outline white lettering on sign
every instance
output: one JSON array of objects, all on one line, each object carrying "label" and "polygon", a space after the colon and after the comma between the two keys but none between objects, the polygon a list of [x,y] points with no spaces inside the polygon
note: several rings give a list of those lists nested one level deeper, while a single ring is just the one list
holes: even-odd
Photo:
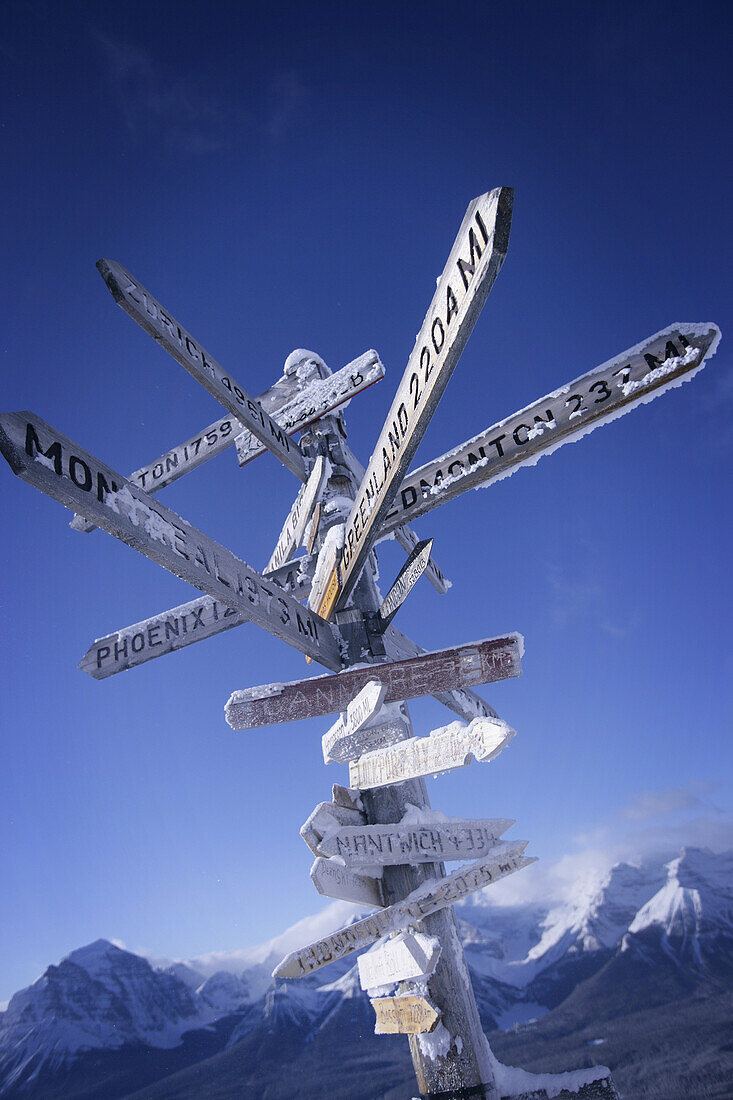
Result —
[{"label": "white lettering on sign", "polygon": [[381,605],[378,612],[384,626],[388,625],[412,589],[428,566],[433,539],[421,541],[413,550]]},{"label": "white lettering on sign", "polygon": [[415,737],[392,746],[372,751],[349,764],[349,785],[360,790],[401,782],[405,780],[443,772],[464,766],[473,759],[480,762],[487,762],[495,758],[515,735],[515,731],[501,720],[486,718],[474,719],[468,726],[456,722],[433,732],[429,737]]},{"label": "white lettering on sign", "polygon": [[533,863],[536,859],[522,856],[527,842],[515,842],[499,846],[491,856],[464,867],[437,881],[432,880],[422,884],[401,901],[385,908],[331,935],[288,954],[273,972],[274,979],[302,977],[337,959],[366,948],[388,933],[404,930],[431,914],[492,883]]}]

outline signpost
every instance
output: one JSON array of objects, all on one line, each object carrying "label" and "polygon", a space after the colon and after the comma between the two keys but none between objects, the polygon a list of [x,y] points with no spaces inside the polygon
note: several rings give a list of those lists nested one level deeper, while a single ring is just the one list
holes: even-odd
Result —
[{"label": "signpost", "polygon": [[665,329],[564,386],[409,474],[401,483],[379,534],[383,537],[470,489],[492,484],[525,465],[533,465],[543,454],[550,454],[564,444],[581,439],[596,427],[609,422],[694,377],[717,350],[721,332],[715,324],[677,324]]},{"label": "signpost", "polygon": [[51,427],[32,412],[0,414],[0,451],[18,476],[189,583],[333,670],[342,666],[337,637],[332,627],[284,593],[279,592],[249,565]]},{"label": "signpost", "polygon": [[475,199],[470,203],[415,344],[346,525],[338,600],[342,607],[353,588],[382,521],[390,505],[504,261],[507,252],[514,192],[509,188],[498,188]]},{"label": "signpost", "polygon": [[342,858],[349,867],[397,865],[408,863],[439,862],[443,860],[467,860],[486,855],[499,842],[499,838],[514,822],[508,819],[470,820],[455,819],[448,822],[435,822],[420,824],[373,825],[369,824],[342,827],[325,835],[318,847],[318,854]]},{"label": "signpost", "polygon": [[404,700],[468,685],[488,683],[520,675],[522,642],[520,634],[507,635],[375,666],[348,670],[333,676],[325,676],[280,684],[272,684],[235,691],[227,702],[225,713],[227,721],[233,729],[246,729],[314,717],[345,710],[356,692],[377,675],[386,688],[385,701]]},{"label": "signpost", "polygon": [[429,1033],[434,1030],[440,1018],[440,1013],[426,998],[416,995],[406,995],[397,997],[384,997],[373,999],[371,1003],[375,1010],[376,1018],[375,1034],[401,1034],[412,1035]]},{"label": "signpost", "polygon": [[[31,413],[0,414],[0,449],[16,474],[77,513],[71,525],[86,532],[98,526],[202,591],[196,599],[95,641],[79,666],[98,680],[251,620],[322,664],[334,674],[246,689],[232,694],[225,713],[232,728],[241,729],[343,712],[321,741],[325,762],[349,763],[349,788],[334,784],[331,801],[319,803],[300,831],[316,858],[310,875],[319,894],[373,907],[376,912],[287,956],[274,972],[274,978],[301,978],[334,960],[379,943],[357,961],[363,989],[402,985],[395,997],[375,996],[376,1033],[407,1034],[421,1096],[498,1100],[494,1068],[484,1040],[452,906],[456,901],[534,862],[523,854],[527,842],[500,842],[510,819],[446,819],[430,810],[424,776],[495,758],[515,733],[471,687],[521,674],[522,636],[511,634],[428,653],[394,627],[391,620],[423,571],[440,593],[450,586],[430,556],[432,540],[420,541],[408,523],[471,488],[488,485],[693,377],[716,350],[721,335],[714,323],[671,326],[416,470],[406,471],[506,256],[513,192],[499,187],[470,203],[366,471],[346,445],[343,420],[332,413],[385,374],[378,355],[370,350],[334,375],[315,354],[298,348],[286,361],[283,377],[255,401],[121,265],[104,259],[97,264],[116,301],[225,407],[227,415],[125,479]],[[240,465],[270,448],[303,482],[264,575],[157,502],[152,495],[235,441]],[[375,587],[376,570],[363,568],[374,545],[393,536],[410,556],[384,601]],[[423,737],[415,736],[405,700],[431,694],[463,719]],[[464,858],[474,861],[446,876],[444,862]],[[440,1044],[419,1040],[440,1024]],[[610,1078],[603,1076],[603,1096],[616,1097]],[[311,425],[298,443],[290,436]],[[290,557],[305,542],[306,556]]]},{"label": "signpost", "polygon": [[500,720],[490,718],[475,719],[467,726],[456,722],[432,733],[427,737],[415,737],[392,746],[372,751],[349,764],[349,781],[351,786],[359,789],[377,787],[400,782],[407,779],[436,774],[464,766],[473,758],[479,762],[487,762],[495,758],[515,735],[515,731]]},{"label": "signpost", "polygon": [[429,976],[434,970],[441,953],[441,946],[437,938],[417,932],[412,933],[404,932],[392,938],[388,938],[360,956],[357,961],[361,988],[366,991],[388,986],[403,981],[412,980]]},{"label": "signpost", "polygon": [[436,882],[428,881],[402,900],[286,956],[273,972],[275,979],[303,977],[329,963],[373,944],[381,937],[423,920],[427,916],[496,881],[533,863],[536,859],[522,856],[527,842],[516,842],[501,845],[488,857],[458,870]]},{"label": "signpost", "polygon": [[100,259],[97,266],[115,301],[213,396],[224,406],[231,415],[240,421],[298,477],[303,481],[307,481],[307,473],[300,450],[270,416],[173,317],[122,265],[113,260]]}]

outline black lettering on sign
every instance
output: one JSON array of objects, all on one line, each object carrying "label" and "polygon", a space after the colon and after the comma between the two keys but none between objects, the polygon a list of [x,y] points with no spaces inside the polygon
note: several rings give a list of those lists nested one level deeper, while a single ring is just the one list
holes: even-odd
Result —
[{"label": "black lettering on sign", "polygon": [[34,427],[31,423],[27,423],[26,430],[25,451],[31,458],[35,458],[34,449],[35,448],[36,453],[44,455],[49,461],[53,462],[53,467],[56,474],[61,476],[62,472],[61,461],[62,455],[60,442],[56,442],[51,444],[48,449],[44,451],[40,444],[39,439]]},{"label": "black lettering on sign", "polygon": [[469,232],[469,240],[470,260],[466,261],[460,258],[458,260],[458,266],[464,285],[464,289],[468,289],[470,279],[473,275],[477,264],[482,255],[482,249],[478,241],[474,228],[472,226]]}]

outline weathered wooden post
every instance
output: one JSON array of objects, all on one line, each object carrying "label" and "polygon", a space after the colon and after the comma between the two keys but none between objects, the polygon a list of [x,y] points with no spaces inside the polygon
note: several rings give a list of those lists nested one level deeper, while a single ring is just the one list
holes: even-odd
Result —
[{"label": "weathered wooden post", "polygon": [[[497,1066],[484,1037],[451,905],[468,894],[529,865],[523,841],[501,840],[511,820],[439,820],[431,813],[424,776],[493,759],[515,734],[471,688],[521,673],[522,636],[509,634],[427,653],[392,625],[392,619],[422,573],[444,594],[449,586],[431,556],[432,540],[421,541],[407,524],[468,489],[495,481],[694,376],[716,349],[721,335],[714,324],[674,324],[411,473],[410,462],[506,256],[513,198],[510,188],[497,188],[470,203],[366,471],[350,452],[340,406],[384,376],[377,353],[369,351],[334,374],[314,354],[300,350],[288,358],[283,377],[255,400],[124,267],[106,259],[97,264],[117,303],[225,407],[226,416],[125,478],[30,412],[0,414],[0,448],[14,473],[76,512],[71,526],[81,532],[104,529],[202,591],[198,598],[94,641],[79,666],[99,680],[251,620],[322,665],[332,674],[236,691],[227,703],[227,721],[238,730],[317,715],[340,714],[321,742],[325,762],[349,763],[349,788],[334,785],[332,801],[318,806],[300,831],[316,857],[310,875],[318,892],[371,906],[369,917],[288,955],[275,970],[275,978],[297,978],[357,951],[361,986],[372,994],[377,1033],[407,1035],[422,1097],[434,1100],[547,1100],[547,1088]],[[235,442],[240,466],[269,449],[302,483],[263,574],[166,507],[153,495]],[[431,694],[463,720],[416,738],[406,700]],[[410,556],[383,600],[370,565],[378,541],[394,536]],[[617,1093],[602,1066],[552,1096],[613,1099]],[[451,860],[466,861],[457,871],[445,870]]]}]

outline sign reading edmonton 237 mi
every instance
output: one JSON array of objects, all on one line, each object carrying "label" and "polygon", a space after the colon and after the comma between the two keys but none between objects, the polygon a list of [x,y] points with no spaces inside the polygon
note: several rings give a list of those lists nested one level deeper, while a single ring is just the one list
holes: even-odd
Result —
[{"label": "sign reading edmonton 237 mi", "polygon": [[444,390],[506,256],[510,231],[513,191],[509,188],[498,188],[473,200],[469,205],[405,370],[346,523],[339,585],[334,598],[334,586],[326,586],[327,600],[316,609],[327,618],[337,603],[343,604],[357,579],[387,511]]},{"label": "sign reading edmonton 237 mi", "polygon": [[269,415],[173,317],[123,266],[115,261],[101,259],[96,265],[116,302],[235,417],[240,421],[295,474],[305,483],[308,475],[300,449]]},{"label": "sign reading edmonton 237 mi", "polygon": [[15,474],[184,580],[253,621],[268,631],[333,670],[342,667],[337,635],[333,628],[264,578],[248,564],[71,441],[33,413],[0,414],[0,449]]}]

